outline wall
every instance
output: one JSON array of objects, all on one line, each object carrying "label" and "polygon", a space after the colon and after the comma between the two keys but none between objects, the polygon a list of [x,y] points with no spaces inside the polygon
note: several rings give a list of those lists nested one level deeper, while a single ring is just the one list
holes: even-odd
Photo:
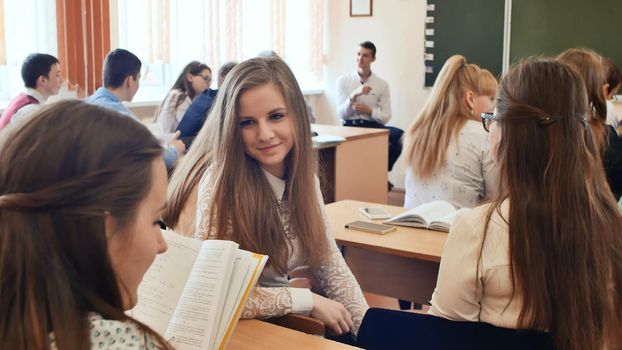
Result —
[{"label": "wall", "polygon": [[[424,83],[423,55],[424,49],[424,23],[426,12],[426,0],[373,0],[373,17],[349,17],[349,0],[325,0],[327,25],[325,35],[325,94],[315,97],[313,102],[315,114],[319,123],[336,124],[340,121],[336,116],[335,86],[338,76],[356,69],[356,50],[360,42],[367,40],[373,41],[377,48],[377,58],[371,69],[390,84],[392,107],[392,119],[389,124],[406,129],[428,96],[429,90],[423,87]],[[397,186],[403,188],[403,165],[399,160],[388,179]]]}]

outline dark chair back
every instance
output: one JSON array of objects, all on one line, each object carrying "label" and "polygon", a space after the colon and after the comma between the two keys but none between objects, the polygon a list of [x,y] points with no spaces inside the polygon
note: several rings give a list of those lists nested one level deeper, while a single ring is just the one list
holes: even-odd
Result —
[{"label": "dark chair back", "polygon": [[357,346],[370,350],[379,349],[517,349],[554,349],[553,342],[549,334],[544,332],[501,328],[486,323],[462,321],[453,321],[429,315],[401,311],[372,308],[367,311],[358,333]]}]

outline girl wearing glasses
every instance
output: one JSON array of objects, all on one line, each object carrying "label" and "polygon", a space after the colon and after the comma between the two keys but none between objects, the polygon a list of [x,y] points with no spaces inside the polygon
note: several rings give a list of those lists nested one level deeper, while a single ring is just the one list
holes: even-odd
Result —
[{"label": "girl wearing glasses", "polygon": [[162,128],[165,133],[174,133],[180,121],[196,96],[208,89],[211,83],[212,75],[210,68],[206,64],[195,61],[193,61],[186,65],[170,90],[156,113],[156,121]]},{"label": "girl wearing glasses", "polygon": [[532,59],[513,67],[501,81],[497,102],[497,113],[483,120],[490,131],[491,149],[500,171],[501,186],[491,203],[458,214],[451,228],[442,256],[436,288],[432,297],[430,314],[450,319],[487,322],[500,327],[549,331],[557,349],[599,349],[620,347],[622,314],[622,234],[622,216],[610,192],[586,116],[590,108],[583,80],[571,67],[551,59]]},{"label": "girl wearing glasses", "polygon": [[556,58],[560,61],[567,64],[574,68],[582,78],[586,87],[590,107],[587,115],[595,142],[599,151],[611,191],[618,201],[622,195],[622,143],[614,127],[606,124],[607,112],[606,96],[607,82],[607,68],[605,60],[595,52],[587,49],[567,49]]},{"label": "girl wearing glasses", "polygon": [[446,61],[437,78],[427,101],[417,117],[408,130],[406,140],[405,207],[410,208],[439,199],[448,201],[458,208],[475,206],[494,192],[497,187],[497,180],[488,146],[487,136],[480,126],[480,113],[493,111],[497,82],[490,72],[473,64],[468,64],[463,56],[455,55]]},{"label": "girl wearing glasses", "polygon": [[[226,239],[238,242],[241,248],[268,255],[270,259],[247,303],[242,318],[263,318],[281,316],[290,313],[303,313],[322,320],[331,334],[340,335],[349,333],[356,334],[364,314],[368,307],[358,283],[350,271],[330,234],[316,172],[317,162],[312,147],[310,127],[305,102],[295,77],[285,62],[277,57],[250,59],[235,66],[228,75],[217,96],[208,118],[187,155],[174,172],[169,187],[169,207],[164,220],[176,230],[189,230],[190,224],[184,220],[196,222],[192,230],[183,232],[200,239]],[[309,285],[294,287],[287,278],[306,266],[319,283],[313,286],[314,279],[308,277]]]}]

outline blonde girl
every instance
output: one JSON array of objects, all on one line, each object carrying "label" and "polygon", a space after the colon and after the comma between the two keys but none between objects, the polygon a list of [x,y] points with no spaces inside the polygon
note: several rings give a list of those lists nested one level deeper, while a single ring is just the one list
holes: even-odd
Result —
[{"label": "blonde girl", "polygon": [[496,190],[497,180],[489,150],[486,133],[480,127],[479,119],[482,112],[492,112],[494,104],[494,97],[497,87],[497,82],[490,72],[473,64],[468,64],[463,56],[454,55],[446,61],[437,78],[427,101],[420,112],[407,131],[405,151],[406,170],[405,175],[405,183],[406,193],[404,207],[409,208],[438,199],[449,201],[456,207],[474,207]]}]

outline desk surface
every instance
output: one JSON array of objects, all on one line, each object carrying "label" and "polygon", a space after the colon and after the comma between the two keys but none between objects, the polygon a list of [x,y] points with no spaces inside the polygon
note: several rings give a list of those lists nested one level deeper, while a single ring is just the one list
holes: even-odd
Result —
[{"label": "desk surface", "polygon": [[376,252],[434,262],[440,262],[443,247],[447,237],[447,233],[422,229],[396,226],[396,231],[382,235],[347,229],[343,226],[347,223],[358,220],[380,223],[383,220],[370,220],[359,212],[359,208],[367,206],[377,206],[383,208],[394,216],[406,210],[401,207],[349,200],[344,200],[326,205],[326,208],[333,235],[339,245],[353,246]]},{"label": "desk surface", "polygon": [[389,133],[388,129],[365,128],[359,127],[350,127],[334,125],[316,124],[312,124],[311,129],[316,132],[320,135],[330,135],[341,136],[345,138],[349,141],[353,140],[366,138],[373,137],[381,135],[387,135],[387,138]]},{"label": "desk surface", "polygon": [[240,320],[226,348],[227,350],[248,349],[314,349],[320,350],[327,349],[335,349],[352,350],[356,348],[320,337],[306,334],[258,320]]}]

